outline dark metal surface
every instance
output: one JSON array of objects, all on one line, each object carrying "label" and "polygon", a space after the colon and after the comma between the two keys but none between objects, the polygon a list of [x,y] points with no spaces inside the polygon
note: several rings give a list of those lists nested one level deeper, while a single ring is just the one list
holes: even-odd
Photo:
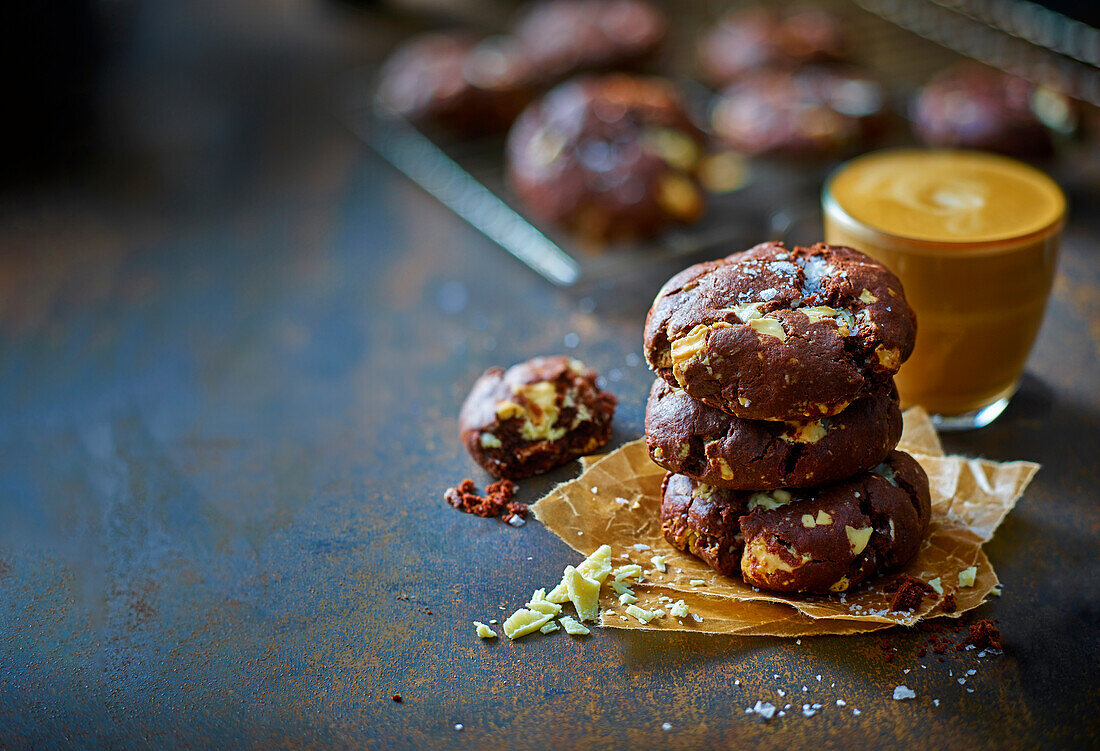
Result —
[{"label": "dark metal surface", "polygon": [[[640,361],[642,316],[663,275],[626,288],[612,284],[577,295],[550,286],[340,132],[328,130],[276,191],[249,166],[226,160],[227,190],[200,210],[127,212],[92,188],[4,206],[0,280],[0,748],[366,747],[371,748],[1096,748],[1100,649],[1100,472],[1096,460],[1100,407],[1100,276],[1096,193],[1078,192],[1048,315],[1020,394],[993,427],[947,439],[949,451],[1044,463],[1035,483],[986,549],[1006,587],[980,614],[998,619],[1007,645],[1003,656],[978,659],[973,652],[916,658],[925,635],[912,632],[793,641],[599,630],[579,641],[560,633],[514,642],[476,640],[471,620],[502,619],[579,557],[536,522],[519,529],[458,513],[443,503],[442,490],[467,476],[486,482],[455,439],[457,410],[465,391],[484,368],[551,352],[571,352],[603,372],[620,401],[613,443],[638,437],[650,378]],[[531,501],[578,470],[576,464],[520,484],[520,500]],[[794,704],[789,715],[765,723],[744,712],[758,700]],[[899,683],[917,691],[913,701],[891,700]],[[892,663],[883,660],[883,637],[900,649]],[[804,701],[824,705],[812,718],[801,715]]]},{"label": "dark metal surface", "polygon": [[[475,471],[455,439],[455,414],[464,390],[484,367],[564,349],[565,336],[577,334],[575,353],[604,372],[621,400],[615,442],[638,436],[649,375],[637,363],[643,298],[631,314],[602,315],[600,300],[575,300],[550,287],[382,165],[346,151],[347,166],[328,187],[326,204],[222,223],[207,233],[153,241],[107,232],[93,264],[75,246],[7,266],[0,373],[0,494],[3,500],[0,576],[0,739],[9,746],[229,746],[508,747],[608,747],[657,742],[677,747],[721,743],[850,747],[893,741],[929,747],[1094,746],[1100,604],[1096,451],[1099,281],[1091,250],[1098,231],[1075,227],[1068,240],[1051,308],[1023,390],[1003,417],[987,431],[949,439],[949,447],[999,459],[1032,458],[1046,466],[988,550],[1007,588],[982,614],[999,619],[1008,647],[1003,657],[978,661],[968,652],[919,669],[916,634],[895,634],[901,655],[885,664],[875,636],[791,641],[600,631],[580,642],[559,634],[516,642],[479,642],[469,621],[500,617],[577,557],[536,522],[521,529],[456,513],[442,502],[442,489]],[[811,719],[797,713],[764,725],[743,710],[781,688],[801,696],[827,705]],[[525,501],[576,471],[570,467],[520,486]],[[917,701],[893,702],[889,694],[901,682],[918,691]],[[955,677],[975,667],[968,694]],[[834,705],[837,697],[862,710],[859,717]]]}]

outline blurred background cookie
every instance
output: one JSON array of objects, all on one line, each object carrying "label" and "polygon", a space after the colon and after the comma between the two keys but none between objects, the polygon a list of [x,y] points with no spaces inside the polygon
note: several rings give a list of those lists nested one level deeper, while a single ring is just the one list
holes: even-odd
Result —
[{"label": "blurred background cookie", "polygon": [[715,135],[732,148],[751,155],[819,156],[837,154],[867,145],[883,133],[889,122],[886,98],[882,87],[876,80],[852,66],[809,66],[795,70],[759,70],[746,74],[723,90],[715,100],[711,114],[711,124]]},{"label": "blurred background cookie", "polygon": [[525,54],[545,82],[552,83],[579,72],[635,69],[654,57],[664,41],[668,26],[665,16],[654,6],[642,0],[547,0],[529,5],[521,15],[513,30]]},{"label": "blurred background cookie", "polygon": [[913,100],[912,112],[914,133],[922,142],[933,146],[980,149],[1021,157],[1044,157],[1053,152],[1052,128],[1063,131],[1073,130],[1076,111],[1069,99],[1049,89],[1039,87],[1028,81],[976,63],[965,62],[943,71],[922,87]]},{"label": "blurred background cookie", "polygon": [[714,87],[726,86],[751,71],[763,68],[791,69],[804,64],[847,60],[849,47],[842,20],[825,9],[807,5],[795,5],[786,7],[764,6],[736,10],[727,15],[701,39],[698,48],[698,66],[704,80]]},{"label": "blurred background cookie", "polygon": [[652,387],[646,409],[645,432],[647,447],[653,461],[671,472],[688,475],[704,484],[731,489],[765,489],[812,486],[831,482],[864,471],[883,461],[901,437],[902,420],[897,393],[891,382],[856,401],[839,414],[810,421],[777,422],[737,418],[706,405],[658,378]]},{"label": "blurred background cookie", "polygon": [[518,479],[542,472],[600,448],[607,442],[617,401],[613,394],[598,389],[595,373],[578,360],[563,356],[539,357],[514,365],[508,369],[490,368],[475,383],[460,411],[459,426],[461,440],[475,461],[494,476]]},{"label": "blurred background cookie", "polygon": [[704,152],[704,136],[687,114],[679,91],[666,80],[613,73],[602,77],[583,77],[561,84],[525,110],[507,136],[506,167],[509,184],[527,210],[538,219],[564,227],[586,242],[603,243],[652,236],[671,224],[696,221],[704,212],[704,195],[695,174]]},{"label": "blurred background cookie", "polygon": [[379,74],[379,96],[386,105],[414,123],[441,128],[460,135],[471,136],[504,131],[535,94],[533,69],[514,38],[498,36],[481,39],[469,32],[454,31],[442,33],[427,33],[409,39],[388,57]]}]

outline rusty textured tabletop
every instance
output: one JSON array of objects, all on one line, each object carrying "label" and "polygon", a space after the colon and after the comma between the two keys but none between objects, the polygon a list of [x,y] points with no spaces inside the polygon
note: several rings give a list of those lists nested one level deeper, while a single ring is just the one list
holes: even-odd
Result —
[{"label": "rusty textured tabletop", "polygon": [[[1001,419],[982,431],[945,437],[948,450],[996,459],[1040,461],[1044,468],[986,550],[1006,587],[979,614],[1000,621],[1005,654],[978,659],[973,652],[917,657],[928,634],[897,629],[868,636],[788,640],[596,629],[587,639],[537,634],[517,642],[477,640],[470,621],[504,618],[537,587],[552,584],[578,555],[536,522],[520,528],[459,513],[443,503],[443,490],[467,476],[487,481],[456,440],[456,412],[466,390],[484,368],[554,351],[572,353],[601,371],[620,400],[612,445],[640,436],[650,375],[639,360],[643,314],[662,277],[625,289],[612,284],[580,294],[552,288],[364,149],[351,135],[335,127],[318,140],[280,190],[257,196],[252,172],[216,177],[230,187],[199,210],[130,212],[88,188],[7,204],[0,272],[0,747],[697,748],[1096,748],[1100,646],[1100,467],[1096,459],[1100,421],[1100,225],[1095,192],[1078,191],[1050,306],[1021,390]],[[574,464],[520,484],[519,499],[529,502],[579,470]],[[768,723],[744,711],[760,700],[794,706]],[[915,689],[915,700],[893,701],[899,683]],[[898,653],[885,661],[884,638]]]}]

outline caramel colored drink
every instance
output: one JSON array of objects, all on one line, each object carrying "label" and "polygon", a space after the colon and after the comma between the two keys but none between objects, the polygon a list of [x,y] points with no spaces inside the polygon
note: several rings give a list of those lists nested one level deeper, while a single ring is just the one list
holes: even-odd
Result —
[{"label": "caramel colored drink", "polygon": [[830,178],[823,195],[826,242],[857,248],[883,262],[902,279],[907,299],[918,315],[916,349],[895,378],[904,405],[921,405],[940,418],[944,427],[979,427],[996,418],[1014,392],[1043,317],[1052,282],[1065,212],[1065,197],[1055,182],[1037,169],[1005,157],[968,151],[902,149],[872,153],[846,163]]}]

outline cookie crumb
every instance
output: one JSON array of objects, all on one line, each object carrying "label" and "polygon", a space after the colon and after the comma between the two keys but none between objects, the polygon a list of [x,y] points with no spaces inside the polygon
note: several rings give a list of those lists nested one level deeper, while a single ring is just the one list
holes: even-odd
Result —
[{"label": "cookie crumb", "polygon": [[447,489],[444,496],[449,505],[466,513],[470,513],[484,518],[498,517],[514,526],[522,526],[528,511],[527,505],[513,500],[516,485],[506,478],[493,483],[487,487],[485,496],[478,495],[476,486],[472,479],[466,478],[458,486]]},{"label": "cookie crumb", "polygon": [[897,589],[891,601],[890,611],[917,610],[925,596],[934,592],[933,588],[923,581],[912,576],[903,574],[897,579]]},{"label": "cookie crumb", "polygon": [[941,605],[942,612],[951,613],[956,612],[957,608],[956,598],[954,593],[949,593],[944,596]]},{"label": "cookie crumb", "polygon": [[993,648],[999,650],[1003,650],[1003,645],[1000,632],[992,620],[984,619],[969,625],[969,633],[960,644],[956,646],[956,651],[961,651],[968,646],[972,646],[976,648]]}]

